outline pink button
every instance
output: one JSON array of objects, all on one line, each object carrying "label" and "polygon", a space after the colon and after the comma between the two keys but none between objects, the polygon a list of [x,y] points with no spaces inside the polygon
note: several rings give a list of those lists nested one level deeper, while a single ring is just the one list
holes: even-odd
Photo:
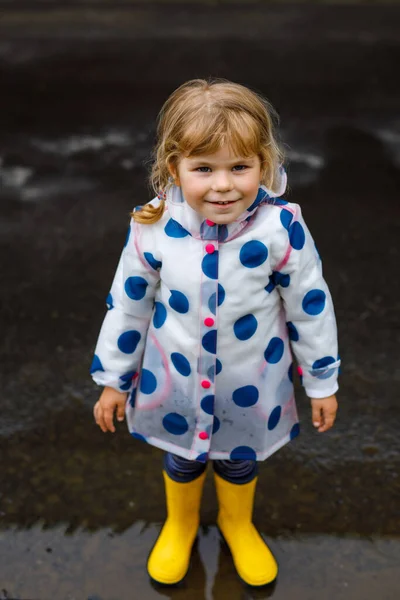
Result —
[{"label": "pink button", "polygon": [[204,380],[201,382],[201,386],[206,389],[210,388],[211,386],[211,385],[210,381],[206,380]]},{"label": "pink button", "polygon": [[212,244],[207,244],[205,248],[207,253],[210,254],[212,254],[215,250],[215,246]]},{"label": "pink button", "polygon": [[206,219],[206,223],[207,225],[212,227],[213,226],[216,224],[212,221],[208,219]]},{"label": "pink button", "polygon": [[209,439],[207,438],[209,437],[207,432],[204,431],[199,433],[199,438],[203,440]]},{"label": "pink button", "polygon": [[204,324],[208,327],[210,327],[214,325],[214,319],[210,317],[209,317],[204,320]]}]

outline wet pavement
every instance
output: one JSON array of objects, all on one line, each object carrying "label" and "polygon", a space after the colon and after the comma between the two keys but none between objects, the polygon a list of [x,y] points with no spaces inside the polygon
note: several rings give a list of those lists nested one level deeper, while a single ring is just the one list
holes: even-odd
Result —
[{"label": "wet pavement", "polygon": [[[396,600],[399,596],[400,533],[399,346],[400,129],[398,76],[400,7],[252,7],[119,9],[106,11],[26,12],[5,11],[0,26],[0,269],[1,273],[0,424],[0,599],[38,600],[233,599],[268,598],[306,600]],[[268,96],[280,113],[287,158],[291,200],[300,203],[317,243],[336,306],[343,366],[339,396],[340,408],[335,429],[320,436],[312,429],[308,402],[300,388],[297,395],[303,435],[261,465],[254,520],[278,557],[281,573],[274,589],[253,591],[241,584],[215,528],[216,502],[211,476],[206,482],[201,528],[190,571],[182,588],[170,590],[151,586],[144,566],[165,515],[160,451],[131,439],[122,423],[116,435],[104,435],[93,423],[91,412],[99,391],[87,375],[104,310],[104,302],[124,239],[131,207],[150,198],[145,179],[157,111],[171,90],[189,77],[219,75],[253,86]]]}]

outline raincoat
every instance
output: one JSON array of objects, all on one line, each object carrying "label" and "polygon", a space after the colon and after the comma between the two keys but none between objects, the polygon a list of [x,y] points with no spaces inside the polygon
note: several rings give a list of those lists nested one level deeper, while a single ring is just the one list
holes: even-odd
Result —
[{"label": "raincoat", "polygon": [[[158,223],[147,225],[132,221],[107,301],[108,309],[99,335],[91,370],[95,383],[129,393],[126,408],[127,423],[132,436],[191,460],[224,459],[246,459],[263,460],[299,434],[299,428],[292,377],[292,350],[296,357],[307,395],[314,398],[326,397],[337,392],[338,355],[336,322],[330,293],[322,274],[321,261],[299,206],[280,198],[286,186],[286,173],[281,169],[280,189],[276,194],[262,185],[253,204],[233,223],[219,226],[199,215],[184,200],[180,187],[172,186],[166,194],[166,210]],[[156,198],[150,202],[156,206],[160,200]]]}]

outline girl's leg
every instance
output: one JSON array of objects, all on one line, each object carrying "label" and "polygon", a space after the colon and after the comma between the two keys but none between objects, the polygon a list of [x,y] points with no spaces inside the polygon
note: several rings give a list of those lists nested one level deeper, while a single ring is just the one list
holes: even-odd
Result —
[{"label": "girl's leg", "polygon": [[177,482],[183,483],[187,483],[196,479],[206,470],[207,465],[208,464],[196,461],[192,461],[168,452],[164,456],[164,469],[170,478]]},{"label": "girl's leg", "polygon": [[192,461],[167,453],[164,458],[164,476],[167,510],[167,518],[159,536],[149,556],[147,567],[150,577],[159,583],[171,585],[176,584],[184,578],[188,569],[192,547],[198,531],[201,495],[206,474],[205,470],[207,465],[196,461]]},{"label": "girl's leg", "polygon": [[214,461],[215,481],[219,507],[217,523],[222,534],[230,549],[237,572],[243,581],[252,586],[261,586],[270,583],[276,579],[278,568],[274,557],[252,523],[252,516],[255,491],[257,480],[257,465],[255,461]]},{"label": "girl's leg", "polygon": [[252,460],[215,460],[213,463],[215,473],[225,480],[232,483],[241,484],[247,483],[253,480],[257,475],[258,471],[257,462]]}]

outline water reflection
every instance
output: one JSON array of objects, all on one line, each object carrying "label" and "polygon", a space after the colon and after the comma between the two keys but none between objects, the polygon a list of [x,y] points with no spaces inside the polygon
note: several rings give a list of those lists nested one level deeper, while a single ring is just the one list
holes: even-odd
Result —
[{"label": "water reflection", "polygon": [[[36,598],[42,600],[61,598],[65,600],[134,600],[138,599],[205,600],[259,600],[272,597],[276,600],[316,600],[323,597],[329,600],[359,600],[367,598],[380,598],[395,599],[398,591],[397,574],[400,557],[400,538],[364,539],[356,537],[298,536],[287,539],[282,538],[268,539],[280,563],[280,575],[275,586],[257,589],[246,586],[236,577],[229,552],[220,545],[218,532],[214,526],[202,529],[194,548],[190,569],[183,583],[170,589],[153,583],[148,578],[145,567],[147,555],[159,532],[159,525],[144,526],[144,522],[137,522],[120,535],[110,534],[109,529],[90,533],[79,529],[72,535],[65,535],[65,528],[60,526],[45,530],[38,524],[28,530],[9,529],[0,534],[0,548],[2,559],[0,566],[1,598],[29,599]],[[379,590],[384,579],[385,595],[381,597]]]},{"label": "water reflection", "polygon": [[[385,577],[385,592],[395,588],[400,557],[400,544],[395,506],[398,498],[398,460],[381,461],[378,453],[365,454],[364,461],[329,462],[314,458],[309,447],[306,461],[299,442],[279,453],[262,465],[255,508],[255,521],[278,559],[281,570],[276,586],[268,589],[251,589],[238,579],[228,549],[220,539],[215,523],[217,507],[212,477],[207,477],[202,504],[202,523],[188,575],[181,586],[170,589],[151,584],[146,573],[146,559],[157,537],[165,515],[164,494],[161,475],[161,451],[131,439],[123,424],[118,425],[118,434],[105,437],[91,422],[90,408],[76,400],[74,406],[49,415],[43,425],[31,431],[17,432],[0,440],[2,464],[0,551],[0,583],[11,599],[46,598],[109,600],[168,598],[179,600],[246,600],[262,598],[312,600],[322,594],[327,599],[365,598],[381,576]],[[369,496],[361,483],[368,481]],[[375,538],[376,532],[393,537]],[[324,588],[330,586],[329,596]],[[341,531],[344,537],[335,537]]]}]

